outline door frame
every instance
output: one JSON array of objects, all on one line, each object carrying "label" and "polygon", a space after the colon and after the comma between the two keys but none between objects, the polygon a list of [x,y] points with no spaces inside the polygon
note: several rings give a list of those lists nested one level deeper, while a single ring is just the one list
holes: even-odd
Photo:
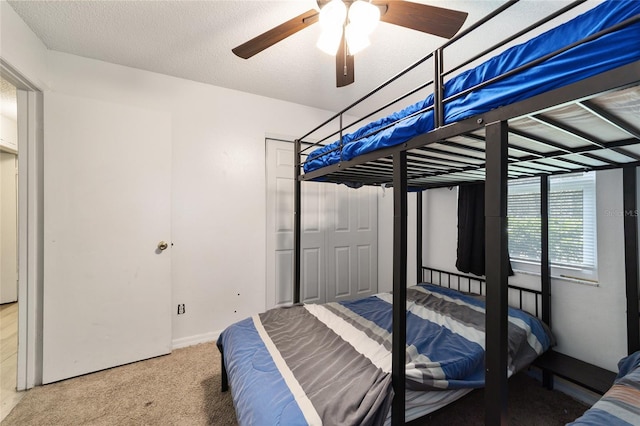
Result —
[{"label": "door frame", "polygon": [[42,328],[43,268],[42,264],[43,234],[43,95],[40,89],[2,58],[0,58],[0,71],[5,79],[17,88],[18,128],[18,306],[18,318],[17,391],[26,390],[42,383]]}]

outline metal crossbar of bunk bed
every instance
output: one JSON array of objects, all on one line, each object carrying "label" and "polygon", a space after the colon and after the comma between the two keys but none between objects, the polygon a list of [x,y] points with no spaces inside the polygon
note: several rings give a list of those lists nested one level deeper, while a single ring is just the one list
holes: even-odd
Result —
[{"label": "metal crossbar of bunk bed", "polygon": [[[450,272],[430,267],[421,266],[422,273],[418,281],[434,284],[459,291],[484,296],[486,293],[486,282],[483,278]],[[508,289],[516,293],[518,302],[513,304],[520,309],[524,309],[537,317],[541,317],[541,300],[543,296],[543,292],[539,290],[531,289],[513,285],[508,285]],[[526,294],[533,295],[533,309],[525,309],[525,302],[524,298]]]},{"label": "metal crossbar of bunk bed", "polygon": [[[640,165],[640,156],[623,151],[633,161],[625,162],[610,161],[589,152],[598,149],[617,150],[640,142],[640,130],[609,115],[587,101],[592,96],[637,85],[640,81],[640,62],[635,62],[548,92],[447,125],[443,125],[443,104],[460,94],[443,100],[442,86],[445,74],[442,67],[444,49],[518,2],[510,1],[434,52],[397,75],[296,141],[294,221],[294,302],[300,302],[301,181],[321,178],[330,182],[357,182],[369,185],[391,184],[394,188],[393,301],[392,384],[395,394],[392,407],[392,425],[404,424],[404,409],[406,318],[404,303],[407,285],[407,192],[409,187],[426,189],[485,180],[486,247],[491,247],[486,256],[486,379],[485,424],[506,424],[507,401],[507,312],[508,308],[507,185],[508,178],[526,176],[541,176],[542,259],[541,289],[536,295],[536,305],[540,297],[543,320],[551,326],[551,286],[548,231],[548,175],[587,170],[598,170],[624,167],[624,211],[636,211],[636,167]],[[344,130],[361,121],[342,127],[343,116],[355,106],[430,58],[434,59],[436,78],[419,89],[433,84],[435,129],[398,145],[382,149],[302,174],[303,157],[312,148],[338,134],[341,142]],[[509,135],[518,133],[509,129],[508,120],[541,111],[577,100],[585,100],[581,105],[629,133],[634,137],[605,144],[592,140],[588,147],[572,148],[544,140],[537,141],[555,149],[545,153],[518,147],[526,156],[515,158],[508,155]],[[425,167],[425,171],[408,173],[408,153],[459,135],[485,141],[484,160],[457,168],[441,170]],[[628,347],[629,353],[640,349],[638,294],[638,231],[637,216],[624,216]],[[598,166],[564,158],[560,160],[573,167],[557,167],[553,171],[527,166],[526,162],[540,158],[559,158],[567,153],[581,154],[604,163]],[[463,66],[583,2],[577,1],[469,60]],[[312,143],[304,140],[337,118],[341,121],[339,131]],[[417,88],[363,118],[367,118],[414,93]],[[418,274],[422,277],[422,247],[418,243]],[[515,163],[523,163],[520,173],[509,173],[508,166]],[[639,21],[639,15],[619,25],[630,25]],[[509,73],[514,73],[535,65],[531,62]],[[543,382],[551,387],[551,375],[545,374]],[[485,137],[471,133],[484,128]],[[419,197],[418,217],[422,218],[421,202]],[[460,175],[446,179],[453,170]],[[543,58],[564,52],[568,47]],[[464,146],[470,152],[477,148]],[[420,224],[417,233],[423,234]],[[490,82],[506,77],[500,76]],[[584,43],[587,39],[572,45]]]}]

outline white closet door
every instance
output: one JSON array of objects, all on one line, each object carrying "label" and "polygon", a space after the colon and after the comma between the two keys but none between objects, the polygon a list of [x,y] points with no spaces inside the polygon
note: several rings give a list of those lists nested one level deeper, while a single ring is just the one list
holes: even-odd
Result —
[{"label": "white closet door", "polygon": [[44,271],[43,382],[47,383],[168,353],[171,349],[171,316],[170,243],[165,251],[159,248],[159,241],[170,241],[171,117],[169,113],[47,92],[44,97]]},{"label": "white closet door", "polygon": [[[301,301],[308,303],[321,303],[372,294],[377,291],[377,196],[373,188],[350,189],[338,185],[314,182],[302,182],[301,294]],[[294,159],[292,143],[273,140],[267,140],[267,293],[266,308],[289,304],[293,301],[293,221]],[[349,222],[347,235],[342,232],[336,235],[336,228],[341,228],[345,220]],[[336,262],[329,257],[337,253],[344,254],[345,249],[354,255],[342,256]],[[344,276],[348,274],[349,291],[340,291],[344,285]],[[350,218],[351,212],[359,216]],[[342,281],[336,287],[336,279]]]},{"label": "white closet door", "polygon": [[315,182],[303,182],[301,205],[302,210],[301,225],[302,230],[301,249],[301,277],[300,300],[305,303],[323,303],[327,302],[325,289],[326,275],[324,216],[325,201],[324,197],[326,184]]},{"label": "white closet door", "polygon": [[267,244],[266,259],[266,308],[285,305],[293,302],[293,276],[291,272],[293,268],[293,211],[293,152],[290,144],[269,139],[266,146],[267,192],[266,200],[267,204],[266,225]]},{"label": "white closet door", "polygon": [[[292,143],[268,139],[266,156],[267,170],[267,296],[266,308],[291,304],[293,300],[293,225],[294,156]],[[323,222],[323,185],[315,182],[305,183],[302,195],[302,228],[303,234],[301,246],[302,251],[301,258],[302,263],[301,274],[301,300],[305,302],[316,302],[321,303],[326,300],[325,291],[324,237]]]},{"label": "white closet door", "polygon": [[343,185],[331,185],[327,191],[327,209],[332,215],[330,225],[327,229],[327,265],[329,273],[327,279],[327,299],[336,301],[368,296],[377,292],[378,285],[377,280],[377,202],[376,189],[371,187],[364,187],[357,189],[350,189]]}]

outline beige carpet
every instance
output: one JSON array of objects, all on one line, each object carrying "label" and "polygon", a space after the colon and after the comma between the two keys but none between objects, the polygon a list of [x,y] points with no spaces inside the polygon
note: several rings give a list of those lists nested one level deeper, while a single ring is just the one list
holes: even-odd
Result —
[{"label": "beige carpet", "polygon": [[103,371],[28,390],[22,400],[4,420],[1,426],[52,425],[185,425],[237,425],[230,392],[220,393],[220,360],[217,348],[213,342],[176,350],[172,354]]},{"label": "beige carpet", "polygon": [[[220,355],[213,342],[176,350],[172,354],[28,390],[21,401],[2,423],[2,426],[57,425],[176,425],[183,426],[216,425],[224,426],[237,424],[230,392],[220,393]],[[543,389],[539,382],[521,372],[511,379],[509,385],[509,424],[520,426],[562,425],[580,416],[587,407],[559,392]],[[484,425],[484,392],[478,390],[441,410],[413,423],[417,426]]]}]

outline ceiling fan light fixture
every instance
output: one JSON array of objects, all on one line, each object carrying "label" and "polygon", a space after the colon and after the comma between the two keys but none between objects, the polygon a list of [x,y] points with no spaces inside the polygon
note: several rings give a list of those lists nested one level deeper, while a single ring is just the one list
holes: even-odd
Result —
[{"label": "ceiling fan light fixture", "polygon": [[343,25],[347,16],[347,8],[345,4],[342,0],[332,0],[327,4],[320,10],[319,17],[319,21],[324,30],[329,27],[338,27],[342,28]]},{"label": "ceiling fan light fixture", "polygon": [[[242,59],[248,59],[273,45],[319,21],[324,31],[317,43],[317,46],[335,57],[336,86],[341,87],[351,84],[355,81],[354,62],[353,54],[369,43],[368,37],[381,17],[387,23],[441,37],[452,38],[460,29],[469,15],[465,12],[419,3],[414,0],[316,0],[317,6],[272,28],[244,43],[232,49],[233,53]],[[347,25],[349,34],[345,34]],[[430,17],[423,20],[419,17]],[[368,28],[364,23],[369,23]]]},{"label": "ceiling fan light fixture", "polygon": [[342,40],[342,27],[333,26],[324,28],[317,42],[316,46],[322,51],[330,55],[335,56]]},{"label": "ceiling fan light fixture", "polygon": [[362,0],[354,1],[349,8],[348,14],[350,25],[357,26],[359,32],[361,32],[368,36],[373,32],[380,20],[380,10],[378,7],[367,1]]},{"label": "ceiling fan light fixture", "polygon": [[353,23],[349,23],[345,29],[345,36],[350,56],[353,55],[361,51],[370,45],[370,41],[368,33],[364,32],[358,25],[354,25]]}]

